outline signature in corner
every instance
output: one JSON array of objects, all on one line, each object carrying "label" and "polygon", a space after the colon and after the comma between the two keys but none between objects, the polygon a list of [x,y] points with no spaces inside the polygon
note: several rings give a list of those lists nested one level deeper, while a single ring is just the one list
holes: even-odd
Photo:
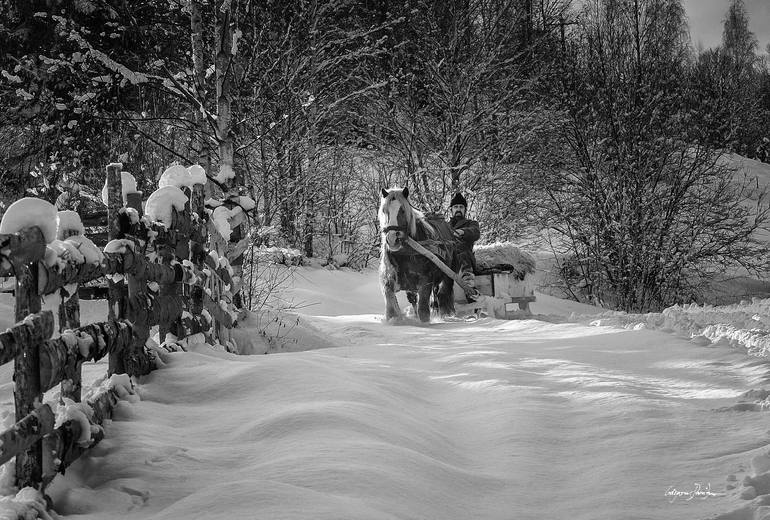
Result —
[{"label": "signature in corner", "polygon": [[694,489],[686,491],[681,491],[672,486],[667,489],[664,496],[670,497],[670,503],[672,503],[678,499],[682,499],[686,501],[690,501],[696,498],[704,499],[712,497],[716,497],[725,496],[725,493],[721,492],[712,492],[710,483],[704,486],[700,483],[694,483]]}]

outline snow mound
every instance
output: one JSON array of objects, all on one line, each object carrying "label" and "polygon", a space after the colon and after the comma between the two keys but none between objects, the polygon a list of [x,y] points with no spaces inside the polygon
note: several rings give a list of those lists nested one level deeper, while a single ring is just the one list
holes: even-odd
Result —
[{"label": "snow mound", "polygon": [[179,187],[169,185],[160,188],[152,193],[147,200],[145,206],[145,215],[152,220],[162,223],[169,227],[172,223],[172,208],[180,212],[185,209],[184,208],[188,198]]},{"label": "snow mound", "polygon": [[50,243],[56,239],[57,233],[57,211],[55,206],[44,200],[30,197],[25,197],[15,202],[8,207],[0,222],[0,234],[11,234],[16,233],[26,228],[36,226],[40,228],[43,234],[46,243]]},{"label": "snow mound", "polygon": [[178,164],[174,164],[164,171],[159,181],[159,187],[174,186],[180,188],[191,187],[196,184],[205,184],[207,181],[204,168],[199,165],[194,165],[187,168]]},{"label": "snow mound", "polygon": [[64,240],[74,235],[85,235],[85,230],[80,217],[77,212],[69,210],[58,211],[57,220],[57,239]]},{"label": "snow mound", "polygon": [[570,315],[570,321],[598,326],[610,326],[636,330],[650,329],[676,333],[689,337],[695,343],[705,345],[721,343],[736,347],[745,348],[749,356],[770,357],[770,299],[755,298],[750,302],[746,301],[736,304],[720,306],[689,304],[685,305],[675,305],[660,312],[641,314],[633,314],[617,311],[609,311],[594,315]]},{"label": "snow mound", "polygon": [[535,272],[536,264],[535,258],[530,254],[521,250],[512,244],[507,242],[497,242],[492,244],[475,246],[474,252],[479,270],[494,269],[513,270],[523,278],[527,274],[531,274]]}]

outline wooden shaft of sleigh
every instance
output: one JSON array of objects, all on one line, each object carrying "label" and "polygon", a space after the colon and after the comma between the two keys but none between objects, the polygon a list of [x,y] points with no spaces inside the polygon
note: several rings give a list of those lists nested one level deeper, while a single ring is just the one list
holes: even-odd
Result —
[{"label": "wooden shaft of sleigh", "polygon": [[473,294],[479,294],[476,288],[471,287],[461,279],[459,275],[453,271],[434,254],[416,241],[410,237],[406,237],[405,242],[418,252],[430,260],[448,276],[452,278],[466,293]]}]

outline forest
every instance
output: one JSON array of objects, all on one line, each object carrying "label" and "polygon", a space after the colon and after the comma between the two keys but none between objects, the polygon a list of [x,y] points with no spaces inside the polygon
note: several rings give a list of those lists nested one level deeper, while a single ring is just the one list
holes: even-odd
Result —
[{"label": "forest", "polygon": [[251,248],[277,246],[296,249],[301,256],[363,267],[380,247],[376,211],[382,187],[409,186],[411,203],[425,211],[443,213],[454,192],[464,192],[486,241],[539,241],[554,250],[564,292],[574,299],[626,311],[647,312],[683,302],[703,301],[703,290],[713,274],[736,269],[761,275],[769,267],[763,235],[769,216],[765,191],[725,159],[733,154],[770,163],[770,48],[760,49],[742,0],[731,0],[725,11],[722,44],[713,49],[694,46],[681,0],[131,0],[4,0],[0,8],[0,208],[26,195],[54,201],[77,185],[84,200],[98,199],[108,162],[120,161],[146,194],[169,164],[203,165],[211,194],[247,195],[257,202],[246,237]]}]

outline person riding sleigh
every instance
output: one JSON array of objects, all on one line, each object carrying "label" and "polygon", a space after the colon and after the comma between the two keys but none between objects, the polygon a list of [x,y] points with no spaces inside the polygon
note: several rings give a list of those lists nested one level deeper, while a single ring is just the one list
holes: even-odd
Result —
[{"label": "person riding sleigh", "polygon": [[[467,210],[467,202],[465,198],[461,193],[457,193],[450,201],[450,211],[451,217],[449,222],[452,227],[456,243],[456,249],[460,266],[460,277],[471,287],[475,287],[475,274],[476,266],[475,257],[473,253],[473,247],[475,243],[480,237],[480,232],[479,225],[477,221],[466,218]],[[466,290],[466,298],[469,303],[475,300],[475,295],[469,294]]]}]

